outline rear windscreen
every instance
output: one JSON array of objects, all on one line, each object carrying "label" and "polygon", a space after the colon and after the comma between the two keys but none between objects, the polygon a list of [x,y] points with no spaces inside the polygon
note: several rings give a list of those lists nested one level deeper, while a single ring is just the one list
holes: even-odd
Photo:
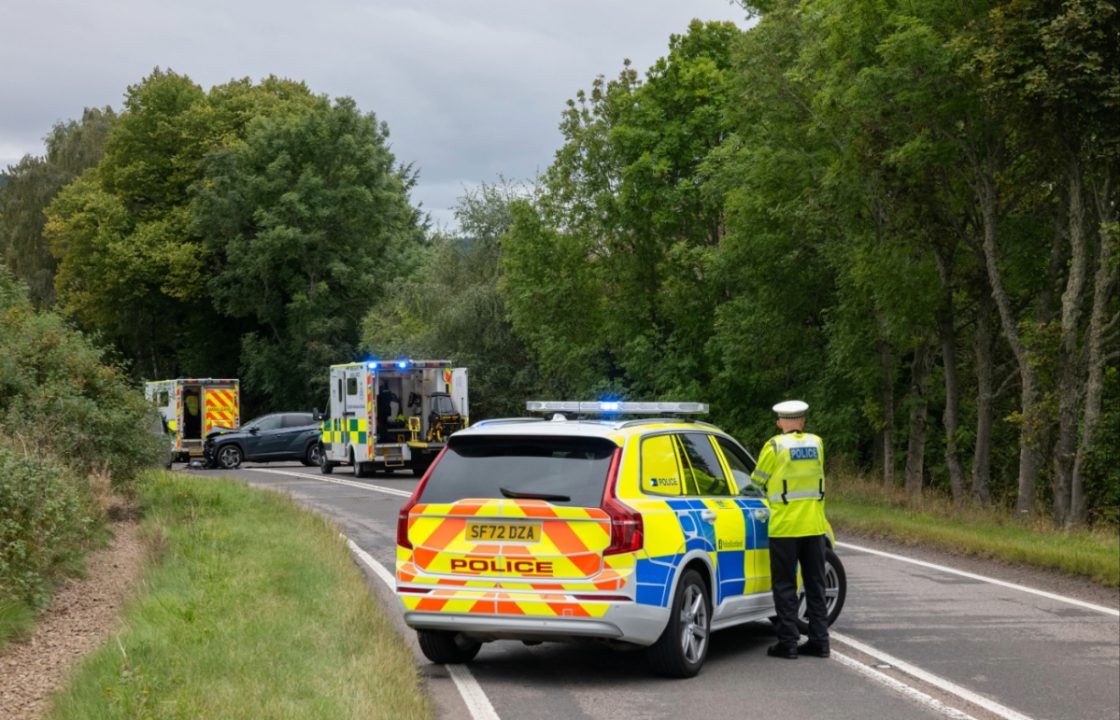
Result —
[{"label": "rear windscreen", "polygon": [[615,445],[609,441],[596,438],[561,437],[490,437],[452,437],[447,451],[434,467],[419,500],[423,503],[450,503],[466,498],[514,498],[527,495],[539,495],[553,504],[595,508],[601,504],[606,479]]}]

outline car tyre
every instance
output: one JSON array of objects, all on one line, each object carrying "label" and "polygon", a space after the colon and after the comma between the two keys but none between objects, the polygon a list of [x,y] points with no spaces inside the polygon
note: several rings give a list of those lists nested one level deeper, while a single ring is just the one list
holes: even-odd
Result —
[{"label": "car tyre", "polygon": [[416,630],[420,647],[423,653],[431,662],[439,664],[458,664],[470,662],[478,653],[481,647],[481,643],[467,638],[458,633],[447,631],[425,630]]},{"label": "car tyre", "polygon": [[301,463],[309,467],[320,466],[320,456],[322,453],[322,446],[317,440],[309,443],[305,451],[303,458],[301,458]]},{"label": "car tyre", "polygon": [[373,476],[376,471],[376,467],[374,463],[357,462],[359,463],[354,463],[354,476],[358,478],[367,478]]},{"label": "car tyre", "polygon": [[240,447],[234,443],[229,443],[220,447],[216,453],[217,463],[220,468],[227,470],[232,470],[237,468],[243,462],[243,453]]},{"label": "car tyre", "polygon": [[654,672],[667,677],[686,678],[695,676],[700,670],[706,658],[709,646],[711,610],[710,600],[706,584],[696,570],[691,569],[684,572],[678,583],[671,608],[670,619],[659,639],[647,651],[647,657]]},{"label": "car tyre", "polygon": [[[843,608],[846,598],[846,572],[839,558],[831,548],[826,548],[825,555],[826,566],[825,570],[826,604],[828,609],[827,622],[830,627],[839,616]],[[802,634],[808,634],[808,624],[806,618],[807,609],[803,590],[799,595],[799,604],[797,625]]]}]

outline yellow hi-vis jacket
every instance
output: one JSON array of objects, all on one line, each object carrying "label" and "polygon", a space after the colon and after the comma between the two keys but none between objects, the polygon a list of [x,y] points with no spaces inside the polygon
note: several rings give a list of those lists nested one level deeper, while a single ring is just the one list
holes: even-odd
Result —
[{"label": "yellow hi-vis jacket", "polygon": [[828,528],[824,510],[824,462],[823,443],[817,435],[797,432],[777,435],[770,439],[762,449],[757,465],[751,477],[756,483],[765,488],[771,511],[769,537],[802,537],[826,534]]}]

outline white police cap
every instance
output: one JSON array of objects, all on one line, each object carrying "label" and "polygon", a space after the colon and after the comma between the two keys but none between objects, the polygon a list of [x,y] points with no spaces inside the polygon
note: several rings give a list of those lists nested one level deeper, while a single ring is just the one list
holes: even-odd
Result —
[{"label": "white police cap", "polygon": [[789,400],[774,405],[772,409],[776,412],[779,418],[799,418],[804,416],[809,407],[807,403],[799,400]]}]

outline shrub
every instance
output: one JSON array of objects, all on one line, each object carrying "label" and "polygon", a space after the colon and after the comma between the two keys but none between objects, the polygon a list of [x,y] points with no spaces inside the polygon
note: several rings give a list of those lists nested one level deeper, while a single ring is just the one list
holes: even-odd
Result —
[{"label": "shrub", "polygon": [[0,434],[28,453],[61,461],[84,477],[92,473],[109,473],[116,488],[128,490],[138,469],[155,463],[164,440],[152,432],[152,410],[138,389],[131,387],[124,374],[106,362],[102,351],[55,313],[34,311],[17,283],[0,271]]},{"label": "shrub", "polygon": [[52,462],[0,445],[0,604],[10,601],[33,606],[41,605],[47,599],[50,579],[60,566],[80,556],[84,542],[96,525],[95,509],[82,482],[76,482],[64,468]]}]

